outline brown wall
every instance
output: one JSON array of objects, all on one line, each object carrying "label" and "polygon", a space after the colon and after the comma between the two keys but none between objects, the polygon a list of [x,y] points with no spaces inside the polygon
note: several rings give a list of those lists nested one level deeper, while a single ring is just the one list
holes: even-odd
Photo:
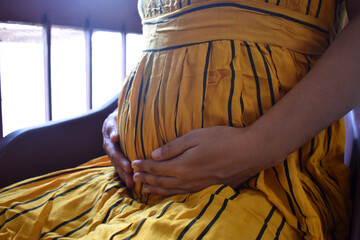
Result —
[{"label": "brown wall", "polygon": [[108,30],[132,32],[137,33],[141,33],[141,22],[137,10],[137,0],[0,0],[0,21],[2,22],[13,21],[43,24],[45,13],[53,25],[59,25],[80,27],[85,29],[87,20],[88,20],[91,28]]}]

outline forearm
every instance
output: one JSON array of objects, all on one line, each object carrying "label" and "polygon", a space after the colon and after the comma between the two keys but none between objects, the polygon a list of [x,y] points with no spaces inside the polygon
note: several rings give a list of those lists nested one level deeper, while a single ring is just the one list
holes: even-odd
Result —
[{"label": "forearm", "polygon": [[360,47],[359,43],[360,37],[360,20],[359,16],[354,16],[344,30],[324,54],[313,69],[303,78],[299,84],[295,87],[269,111],[266,114],[253,124],[252,128],[258,132],[267,143],[268,149],[266,149],[268,155],[273,157],[271,165],[274,165],[308,141],[318,133],[340,118],[353,108],[360,103]]}]

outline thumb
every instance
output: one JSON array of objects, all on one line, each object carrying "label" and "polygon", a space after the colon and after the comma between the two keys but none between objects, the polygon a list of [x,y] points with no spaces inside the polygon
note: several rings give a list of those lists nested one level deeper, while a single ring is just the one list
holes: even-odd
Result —
[{"label": "thumb", "polygon": [[176,157],[192,147],[192,145],[191,141],[188,141],[188,139],[185,134],[184,136],[178,138],[172,141],[171,141],[157,149],[153,151],[151,155],[153,160],[161,161],[164,160],[168,160]]}]

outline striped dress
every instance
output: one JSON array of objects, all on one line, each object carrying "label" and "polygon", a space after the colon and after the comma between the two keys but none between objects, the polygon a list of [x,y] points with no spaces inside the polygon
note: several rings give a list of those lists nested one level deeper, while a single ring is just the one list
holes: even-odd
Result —
[{"label": "striped dress", "polygon": [[[127,80],[119,99],[119,129],[121,150],[131,160],[149,158],[152,151],[162,145],[194,129],[220,125],[225,125],[239,128],[249,126],[266,112],[303,78],[314,65],[333,39],[336,14],[340,1],[330,0],[139,0],[139,11],[143,21],[143,30],[148,44],[142,58]],[[141,184],[136,184],[135,189],[127,189],[118,178],[107,156],[92,160],[81,166],[26,180],[0,189],[0,239],[217,239],[345,239],[348,234],[350,213],[349,192],[349,170],[343,163],[344,144],[345,140],[344,121],[341,119],[324,130],[276,166],[262,171],[236,190],[224,185],[211,186],[196,193],[172,196],[167,198],[143,193]]]}]

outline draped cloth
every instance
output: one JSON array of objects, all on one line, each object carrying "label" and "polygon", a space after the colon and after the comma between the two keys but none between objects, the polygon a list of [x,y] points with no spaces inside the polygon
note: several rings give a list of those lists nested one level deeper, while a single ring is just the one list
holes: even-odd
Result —
[{"label": "draped cloth", "polygon": [[[264,114],[306,75],[329,45],[338,2],[333,1],[309,0],[252,1],[246,0],[139,0],[139,7],[147,46],[141,59],[128,78],[119,99],[118,122],[121,149],[130,161],[149,158],[154,149],[194,129],[223,125],[240,128],[249,126]],[[262,171],[237,189],[224,185],[210,186],[198,192],[165,198],[152,194],[144,194],[141,184],[136,184],[134,189],[127,189],[117,177],[107,156],[92,160],[81,166],[22,181],[0,190],[0,239],[271,239],[345,239],[349,230],[349,170],[343,163],[345,137],[344,120],[340,119],[320,133],[276,166]]]}]

